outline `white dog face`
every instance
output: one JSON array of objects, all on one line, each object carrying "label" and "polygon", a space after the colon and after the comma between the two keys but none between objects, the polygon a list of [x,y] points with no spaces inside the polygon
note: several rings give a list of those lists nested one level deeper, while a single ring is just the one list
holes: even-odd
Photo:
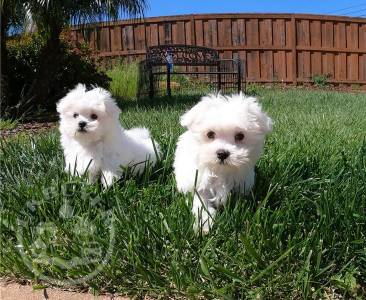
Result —
[{"label": "white dog face", "polygon": [[103,89],[97,88],[87,91],[85,85],[79,84],[57,103],[57,111],[59,112],[61,120],[60,127],[61,131],[74,139],[84,143],[91,143],[100,140],[103,136],[107,134],[110,129],[118,119],[120,112],[120,110],[111,97],[110,93]]},{"label": "white dog face", "polygon": [[264,141],[265,135],[272,130],[272,121],[262,110],[256,99],[252,97],[246,97],[242,94],[229,97],[225,97],[221,95],[211,95],[203,97],[201,101],[181,117],[181,124],[186,127],[191,131],[199,147],[198,160],[200,165],[222,170],[236,168],[250,164],[258,159],[260,155]]}]

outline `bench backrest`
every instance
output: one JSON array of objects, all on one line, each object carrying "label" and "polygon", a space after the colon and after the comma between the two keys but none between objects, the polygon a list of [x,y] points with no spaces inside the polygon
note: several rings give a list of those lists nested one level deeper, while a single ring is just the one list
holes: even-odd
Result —
[{"label": "bench backrest", "polygon": [[148,48],[147,55],[147,63],[151,65],[165,65],[169,63],[173,63],[174,65],[189,66],[211,66],[218,65],[219,61],[219,55],[217,50],[210,48],[198,46],[184,45],[160,45],[158,46],[152,46]]}]

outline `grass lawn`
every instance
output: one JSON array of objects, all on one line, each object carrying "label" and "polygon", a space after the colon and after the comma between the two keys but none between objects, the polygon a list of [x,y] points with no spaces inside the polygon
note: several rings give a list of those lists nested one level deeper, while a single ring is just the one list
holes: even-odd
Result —
[{"label": "grass lawn", "polygon": [[218,214],[212,231],[206,236],[194,235],[190,203],[186,205],[186,198],[176,190],[172,170],[173,155],[177,138],[183,131],[178,122],[179,116],[198,98],[182,97],[137,105],[130,101],[123,106],[122,122],[125,127],[148,126],[164,151],[160,164],[139,178],[126,177],[122,182],[105,191],[97,184],[89,186],[84,179],[71,178],[63,172],[63,159],[57,130],[31,138],[19,136],[2,142],[0,151],[1,169],[0,235],[1,241],[0,275],[5,277],[29,279],[40,284],[59,284],[74,288],[88,287],[97,292],[107,291],[135,295],[148,295],[236,299],[251,298],[279,299],[326,298],[334,293],[365,300],[366,291],[366,94],[352,94],[318,91],[262,89],[259,94],[265,109],[275,122],[273,133],[268,137],[264,153],[258,164],[256,184],[251,196],[245,197],[232,196],[227,207]]}]

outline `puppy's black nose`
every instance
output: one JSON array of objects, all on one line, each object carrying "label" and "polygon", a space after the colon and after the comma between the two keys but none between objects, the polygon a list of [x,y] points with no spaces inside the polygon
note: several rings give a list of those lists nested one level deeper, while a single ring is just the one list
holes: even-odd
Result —
[{"label": "puppy's black nose", "polygon": [[79,127],[82,129],[84,129],[86,127],[87,123],[84,121],[80,121],[79,123]]},{"label": "puppy's black nose", "polygon": [[218,160],[219,158],[222,162],[223,161],[227,158],[229,157],[230,153],[229,151],[223,150],[218,150],[217,153]]}]

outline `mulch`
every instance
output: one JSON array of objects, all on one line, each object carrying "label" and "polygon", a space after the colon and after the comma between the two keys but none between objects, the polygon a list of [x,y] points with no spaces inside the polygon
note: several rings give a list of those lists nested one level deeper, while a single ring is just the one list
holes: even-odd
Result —
[{"label": "mulch", "polygon": [[6,138],[14,136],[20,133],[23,133],[27,135],[35,135],[55,127],[57,126],[57,122],[32,122],[28,123],[18,124],[14,129],[10,129],[0,130],[0,137],[2,138]]},{"label": "mulch", "polygon": [[[57,300],[129,300],[132,298],[110,294],[101,295],[97,296],[91,294],[87,292],[81,293],[83,292],[63,290],[59,288],[47,287],[41,288],[33,286],[33,287],[29,284],[21,284],[14,282],[8,282],[0,280],[0,300],[38,300],[42,299]],[[146,297],[143,299],[151,299]]]}]

